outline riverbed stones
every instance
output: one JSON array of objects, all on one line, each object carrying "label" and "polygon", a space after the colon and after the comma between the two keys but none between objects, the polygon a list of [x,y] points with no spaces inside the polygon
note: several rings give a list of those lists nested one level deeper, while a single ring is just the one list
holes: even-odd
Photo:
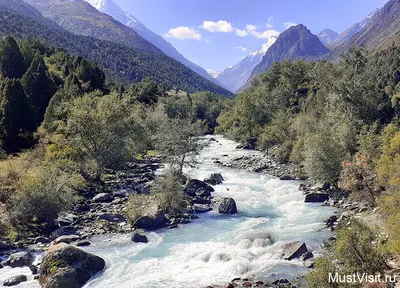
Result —
[{"label": "riverbed stones", "polygon": [[122,223],[127,221],[124,216],[123,216],[119,214],[113,214],[105,213],[98,216],[97,220],[104,220],[113,223]]},{"label": "riverbed stones", "polygon": [[34,259],[33,255],[28,251],[24,251],[26,252],[18,252],[10,255],[6,262],[6,265],[12,267],[12,268],[28,266],[31,265]]},{"label": "riverbed stones", "polygon": [[215,186],[223,183],[224,179],[222,175],[218,173],[213,173],[215,174],[212,174],[207,178],[203,181],[206,183]]},{"label": "riverbed stones", "polygon": [[299,258],[304,254],[305,254],[309,251],[308,250],[305,243],[304,242],[296,241],[284,245],[282,248],[282,256],[285,260],[289,260],[289,261],[294,259]]},{"label": "riverbed stones", "polygon": [[97,273],[103,270],[105,266],[105,262],[102,258],[79,249],[70,245],[64,243],[60,243],[51,247],[44,255],[41,266],[39,281],[43,288],[80,288],[84,286],[87,281]]},{"label": "riverbed stones", "polygon": [[131,236],[131,241],[137,243],[148,243],[148,239],[146,235],[143,235],[137,232],[134,232]]},{"label": "riverbed stones", "polygon": [[328,200],[330,195],[326,193],[311,193],[306,195],[305,200],[306,203],[322,203]]},{"label": "riverbed stones", "polygon": [[18,275],[13,277],[12,277],[6,280],[3,284],[3,286],[9,287],[10,286],[15,286],[23,282],[26,282],[27,280],[27,276],[25,275]]},{"label": "riverbed stones", "polygon": [[47,244],[51,242],[50,239],[46,238],[48,237],[38,236],[40,237],[36,237],[34,241],[34,244]]},{"label": "riverbed stones", "polygon": [[224,198],[221,202],[219,206],[218,210],[220,214],[236,214],[237,212],[237,208],[235,200],[231,198]]}]

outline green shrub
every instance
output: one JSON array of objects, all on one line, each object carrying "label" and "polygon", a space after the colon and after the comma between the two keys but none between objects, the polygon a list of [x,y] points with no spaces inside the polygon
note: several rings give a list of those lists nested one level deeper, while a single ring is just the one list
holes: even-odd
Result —
[{"label": "green shrub", "polygon": [[75,190],[83,185],[83,180],[79,174],[72,173],[53,164],[47,164],[31,170],[20,179],[16,190],[7,204],[7,210],[11,224],[16,227],[31,227],[36,224],[52,224],[60,212],[65,211],[73,206],[77,199]]}]

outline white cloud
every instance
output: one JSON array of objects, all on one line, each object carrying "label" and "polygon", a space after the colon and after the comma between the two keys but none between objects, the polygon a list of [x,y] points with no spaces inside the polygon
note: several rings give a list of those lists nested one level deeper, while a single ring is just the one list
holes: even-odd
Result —
[{"label": "white cloud", "polygon": [[257,30],[258,27],[254,25],[248,24],[247,23],[246,29],[249,33],[253,31]]},{"label": "white cloud", "polygon": [[293,26],[296,26],[297,24],[293,22],[284,22],[283,24],[286,30],[287,29],[288,29]]},{"label": "white cloud", "polygon": [[236,46],[233,48],[246,52],[248,51],[248,49],[242,46]]},{"label": "white cloud", "polygon": [[242,37],[246,37],[248,34],[249,33],[245,30],[235,29],[235,31],[236,35]]},{"label": "white cloud", "polygon": [[186,39],[193,39],[200,40],[201,38],[201,34],[197,31],[193,29],[188,27],[181,26],[179,27],[173,28],[168,31],[168,33],[167,33],[162,36],[169,38],[174,38],[183,40]]},{"label": "white cloud", "polygon": [[274,17],[270,16],[270,18],[269,16],[266,24],[267,29],[269,29],[273,28],[273,25]]},{"label": "white cloud", "polygon": [[235,31],[230,22],[225,21],[221,20],[216,22],[212,21],[204,21],[203,23],[200,27],[205,30],[211,32],[222,32],[227,33]]},{"label": "white cloud", "polygon": [[267,31],[260,32],[256,31],[252,31],[251,34],[252,35],[259,39],[268,39],[272,37],[275,37],[279,36],[280,33],[278,31],[274,30],[265,30]]}]

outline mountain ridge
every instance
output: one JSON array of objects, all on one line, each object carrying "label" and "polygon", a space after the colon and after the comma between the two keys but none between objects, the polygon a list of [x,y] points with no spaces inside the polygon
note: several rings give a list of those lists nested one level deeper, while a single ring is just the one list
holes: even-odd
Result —
[{"label": "mountain ridge", "polygon": [[84,0],[99,11],[108,15],[112,17],[116,20],[135,31],[137,33],[143,38],[158,48],[164,53],[168,56],[171,57],[180,62],[203,77],[213,82],[218,85],[222,85],[216,79],[209,75],[209,74],[205,69],[198,65],[192,62],[187,59],[180,53],[165,39],[148,28],[136,18],[136,17],[120,8],[113,0]]}]

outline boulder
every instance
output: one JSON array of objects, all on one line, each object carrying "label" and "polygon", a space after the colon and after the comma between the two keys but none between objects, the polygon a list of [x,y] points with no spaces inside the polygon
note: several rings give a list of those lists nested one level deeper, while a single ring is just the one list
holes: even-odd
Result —
[{"label": "boulder", "polygon": [[307,203],[321,203],[326,201],[330,199],[329,198],[330,195],[326,193],[311,193],[307,195],[306,194],[305,201]]},{"label": "boulder", "polygon": [[76,229],[70,227],[68,228],[60,228],[54,231],[50,234],[50,240],[54,240],[61,236],[68,235],[79,235],[79,234]]},{"label": "boulder", "polygon": [[131,241],[137,243],[148,243],[148,239],[147,236],[141,234],[137,232],[134,232],[131,236]]},{"label": "boulder", "polygon": [[281,176],[280,179],[282,181],[287,181],[294,180],[296,179],[288,175],[284,175],[286,176]]},{"label": "boulder", "polygon": [[331,228],[332,232],[335,225],[338,220],[338,217],[336,215],[332,215],[334,216],[329,217],[326,221],[325,223],[327,228]]},{"label": "boulder", "polygon": [[92,245],[90,244],[92,243],[86,240],[81,240],[83,241],[78,241],[76,244],[77,247],[84,247]]},{"label": "boulder", "polygon": [[81,237],[77,235],[63,235],[54,240],[51,244],[54,245],[61,243],[64,243],[69,244],[73,242],[77,241],[81,239]]},{"label": "boulder", "polygon": [[211,186],[204,182],[196,179],[192,179],[185,188],[184,191],[188,196],[195,197],[195,196],[202,197],[209,197],[211,196],[211,192],[214,192],[214,190]]},{"label": "boulder", "polygon": [[110,214],[106,213],[101,215],[96,219],[99,220],[104,220],[113,223],[118,223],[127,222],[127,221],[124,216],[123,216],[119,214]]},{"label": "boulder", "polygon": [[39,281],[43,288],[80,288],[84,286],[87,281],[97,273],[103,270],[105,266],[105,261],[101,258],[95,255],[86,252],[70,245],[63,243],[52,246],[46,253],[43,258],[40,271]]},{"label": "boulder", "polygon": [[79,217],[74,214],[70,213],[62,213],[57,219],[56,221],[57,223],[60,227],[69,226],[77,220],[78,218]]},{"label": "boulder", "polygon": [[195,211],[196,212],[200,213],[204,213],[212,210],[212,207],[208,206],[210,205],[202,204],[194,204],[193,207]]},{"label": "boulder", "polygon": [[237,213],[237,209],[236,202],[231,198],[224,198],[220,204],[218,209],[219,213],[224,214],[235,214]]},{"label": "boulder", "polygon": [[304,254],[308,252],[308,250],[305,243],[304,242],[296,241],[284,245],[282,250],[282,255],[285,260],[289,260],[289,261],[296,258],[299,258]]},{"label": "boulder", "polygon": [[98,194],[92,198],[93,203],[94,202],[101,203],[107,202],[111,202],[113,199],[112,195],[109,193],[100,193]]},{"label": "boulder", "polygon": [[222,184],[224,180],[223,176],[221,174],[217,173],[211,175],[209,175],[211,176],[207,178],[203,181],[206,183],[211,185],[215,185]]},{"label": "boulder", "polygon": [[3,286],[15,286],[23,282],[26,282],[27,280],[27,276],[23,275],[17,275],[19,276],[15,276],[8,279],[3,283]]},{"label": "boulder", "polygon": [[153,205],[146,210],[145,214],[141,217],[137,219],[133,225],[133,227],[146,230],[155,230],[163,227],[166,223],[164,214],[158,205]]},{"label": "boulder", "polygon": [[7,260],[6,263],[6,265],[11,267],[14,268],[19,267],[30,266],[32,263],[34,259],[33,255],[29,252],[16,252],[18,253],[11,254]]}]

